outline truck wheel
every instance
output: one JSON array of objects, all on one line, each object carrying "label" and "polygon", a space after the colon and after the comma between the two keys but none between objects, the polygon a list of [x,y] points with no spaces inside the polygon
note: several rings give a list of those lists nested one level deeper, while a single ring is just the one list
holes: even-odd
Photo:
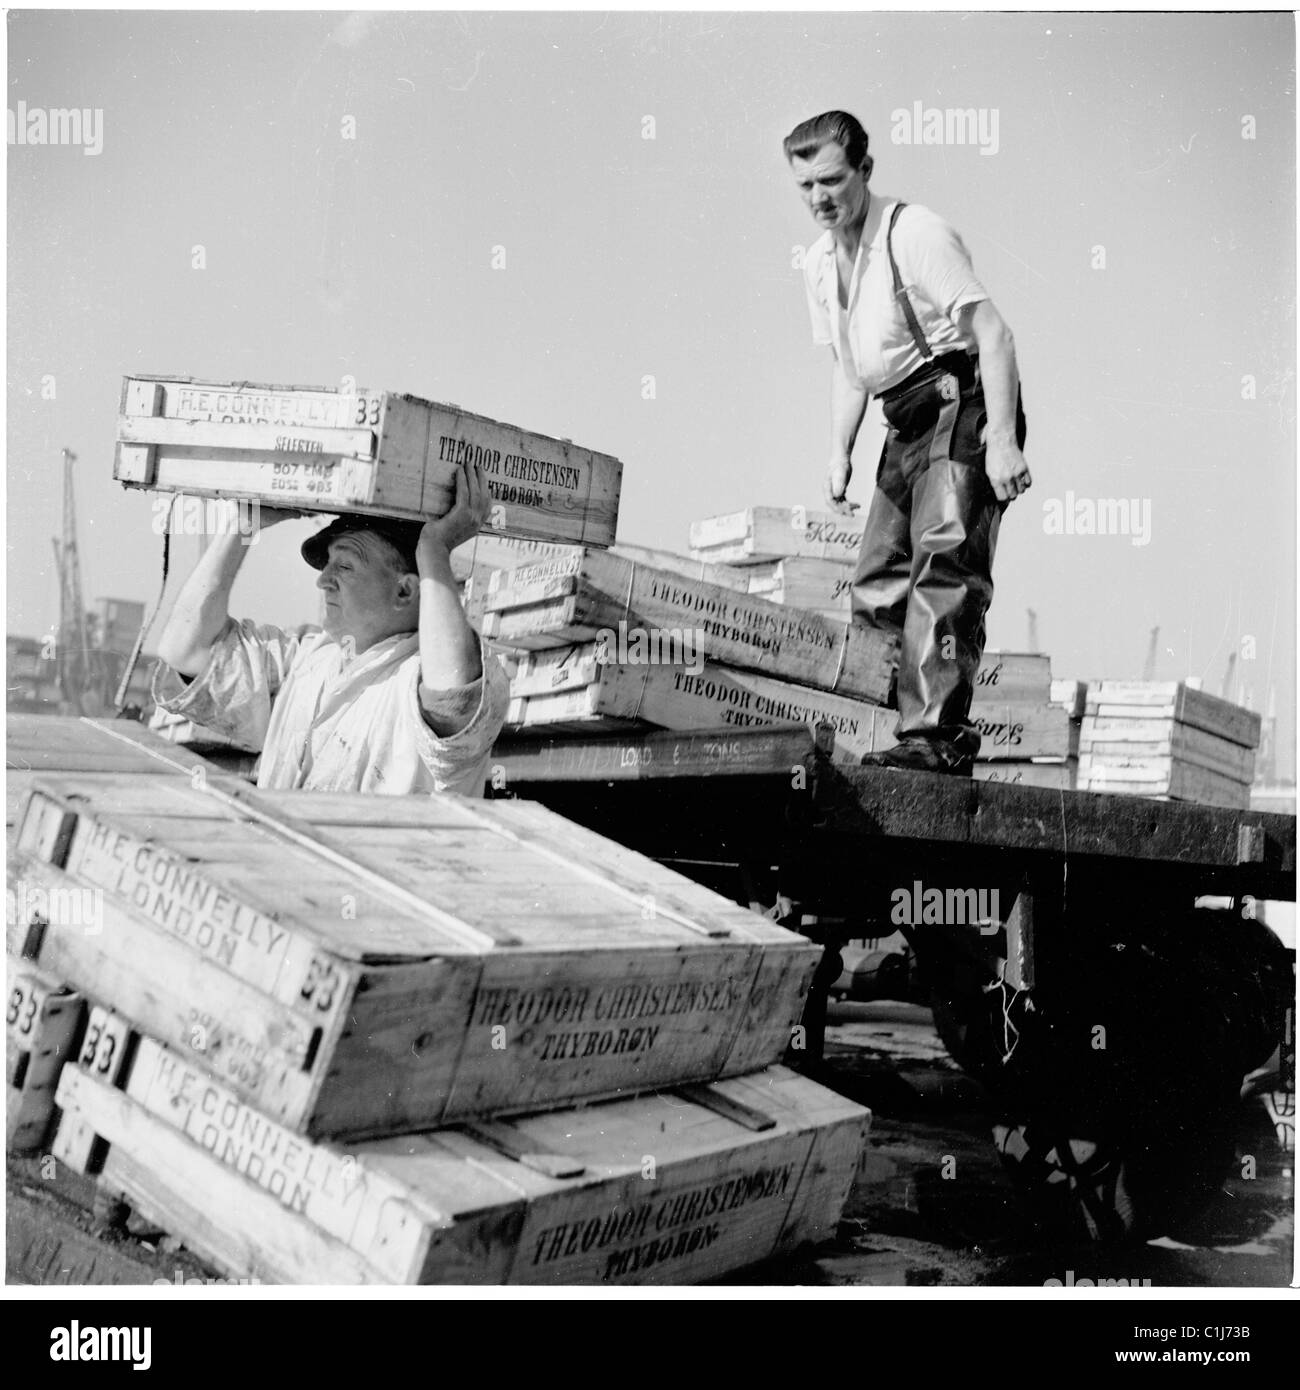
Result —
[{"label": "truck wheel", "polygon": [[1196,911],[1164,914],[1094,931],[1089,944],[1076,946],[1052,990],[1017,996],[988,979],[973,982],[950,968],[934,1000],[936,1027],[954,1059],[986,1085],[1002,1118],[993,1135],[1004,1164],[1038,1224],[1106,1241],[1168,1234],[1216,1198],[1232,1162],[1242,1079],[1274,1046],[1294,987],[1289,957],[1265,928],[1225,912]]}]

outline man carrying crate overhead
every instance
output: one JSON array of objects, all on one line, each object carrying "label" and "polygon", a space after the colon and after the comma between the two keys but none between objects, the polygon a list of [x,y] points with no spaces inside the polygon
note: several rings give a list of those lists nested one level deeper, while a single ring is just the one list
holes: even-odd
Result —
[{"label": "man carrying crate overhead", "polygon": [[815,342],[832,348],[832,442],[826,496],[836,511],[857,509],[844,498],[852,474],[851,453],[871,394],[880,397],[888,430],[852,587],[853,621],[900,634],[898,745],[862,760],[872,765],[970,775],[981,738],[968,717],[992,593],[991,569],[1002,511],[1032,483],[1022,451],[1026,430],[1012,335],[975,275],[964,245],[954,229],[931,211],[869,190],[868,134],[851,114],[833,110],[800,123],[786,138],[783,147],[798,188],[823,235],[809,248],[803,270]]},{"label": "man carrying crate overhead", "polygon": [[[242,746],[261,751],[258,787],[393,794],[448,792],[482,796],[492,747],[503,724],[509,694],[505,673],[466,620],[449,561],[449,551],[478,532],[487,514],[490,497],[479,466],[461,465],[454,504],[447,516],[423,523],[359,515],[341,516],[302,543],[302,557],[318,571],[324,599],[324,625],[287,631],[229,617],[228,598],[247,549],[235,526],[214,537],[180,594],[160,641],[153,695],[160,708],[226,735]],[[262,507],[261,525],[275,524],[298,514]]]}]

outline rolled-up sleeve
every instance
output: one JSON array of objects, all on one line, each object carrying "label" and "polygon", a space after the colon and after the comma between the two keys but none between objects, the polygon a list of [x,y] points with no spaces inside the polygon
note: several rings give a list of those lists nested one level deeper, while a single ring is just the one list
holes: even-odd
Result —
[{"label": "rolled-up sleeve", "polygon": [[206,667],[187,685],[175,669],[160,661],[155,668],[152,691],[157,707],[222,734],[243,747],[262,751],[271,717],[272,704],[301,645],[317,629],[305,628],[290,631],[230,618],[214,643]]},{"label": "rolled-up sleeve", "polygon": [[941,217],[924,207],[911,205],[901,214],[894,248],[904,282],[916,287],[939,312],[954,322],[963,307],[986,300],[989,296],[974,272],[969,253],[957,231]]},{"label": "rolled-up sleeve", "polygon": [[439,791],[481,796],[491,751],[503,727],[509,698],[509,682],[499,658],[481,645],[482,677],[466,686],[436,693],[424,692],[424,708],[440,722],[456,723],[468,716],[468,721],[458,733],[442,736],[435,733],[422,715],[418,671],[414,705],[417,751]]}]

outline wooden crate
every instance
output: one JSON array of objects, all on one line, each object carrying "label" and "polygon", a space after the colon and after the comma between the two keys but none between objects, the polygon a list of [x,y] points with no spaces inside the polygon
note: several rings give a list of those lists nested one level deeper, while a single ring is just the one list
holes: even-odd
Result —
[{"label": "wooden crate", "polygon": [[457,467],[466,457],[482,464],[494,504],[487,525],[495,532],[544,540],[609,546],[616,532],[622,466],[618,459],[443,404],[386,391],[266,386],[150,376],[124,378],[114,477],[126,485],[203,496],[241,497],[287,508],[414,517],[443,516],[452,505]]},{"label": "wooden crate", "polygon": [[1087,696],[1088,683],[1082,681],[1053,679],[1050,683],[1050,702],[1064,708],[1072,719],[1081,719],[1084,715]]},{"label": "wooden crate", "polygon": [[348,1148],[302,1141],[176,1053],[143,1038],[123,1090],[106,1085],[81,1067],[66,1069],[59,1091],[59,1105],[108,1143],[102,1179],[145,1214],[230,1275],[288,1284],[685,1284],[707,1279],[834,1234],[866,1136],[870,1112],[780,1067],[714,1085],[544,1114],[374,1141]]},{"label": "wooden crate", "polygon": [[817,724],[828,723],[836,730],[833,755],[838,761],[856,761],[869,750],[894,745],[897,713],[882,707],[706,662],[697,674],[683,667],[599,664],[588,647],[586,658],[565,663],[550,653],[528,653],[512,683],[506,722],[510,729],[548,733],[566,730],[578,733],[649,726],[678,731],[756,728],[797,722],[815,730]]},{"label": "wooden crate", "polygon": [[543,541],[507,535],[486,529],[452,551],[450,556],[453,576],[458,583],[464,583],[477,573],[487,576],[497,569],[508,569],[523,564],[529,564],[567,553],[569,547],[565,543]]},{"label": "wooden crate", "polygon": [[971,705],[970,720],[982,735],[978,758],[982,761],[1021,761],[1039,758],[1064,760],[1077,751],[1073,745],[1075,734],[1065,710],[1048,703],[1020,703],[981,698]]},{"label": "wooden crate", "polygon": [[73,772],[112,772],[123,776],[173,774],[192,783],[223,771],[208,760],[131,720],[9,713],[6,723],[6,778],[5,793],[6,837],[10,837],[32,781],[44,773]]},{"label": "wooden crate", "polygon": [[492,759],[501,768],[506,788],[534,783],[656,781],[696,777],[780,777],[788,783],[797,780],[796,768],[812,775],[815,741],[805,725],[779,725],[763,729],[690,731],[638,730],[612,735],[598,730],[558,737],[505,735],[495,746]]},{"label": "wooden crate", "polygon": [[[570,552],[568,547],[501,536],[485,532],[452,553],[453,574],[464,583],[463,596],[467,615],[472,625],[481,627],[489,585],[496,570],[508,570],[554,558],[561,558]],[[627,560],[741,592],[748,592],[748,571],[723,565],[710,565],[682,556],[620,543],[611,548],[611,553]]]},{"label": "wooden crate", "polygon": [[202,791],[174,778],[44,778],[34,786],[16,842],[38,883],[86,885],[102,896],[103,930],[93,934],[56,920],[24,938],[40,965],[159,1039],[184,1050],[263,1112],[311,1135],[377,1134],[429,1127],[465,1116],[532,1109],[755,1070],[781,1057],[800,1015],[818,948],[679,875],[530,803],[312,793],[254,793],[243,784],[213,777]]},{"label": "wooden crate", "polygon": [[791,558],[755,566],[738,572],[750,574],[749,592],[775,602],[831,614],[847,619],[851,611],[850,587],[855,565],[840,561]]},{"label": "wooden crate", "polygon": [[1061,761],[977,761],[972,774],[979,781],[1009,783],[1025,786],[1044,787],[1059,790],[1068,790],[1076,787],[1077,771],[1077,759],[1069,759]]},{"label": "wooden crate", "polygon": [[1254,749],[1171,719],[1150,719],[1085,716],[1082,722],[1080,741],[1080,756],[1087,755],[1095,762],[1118,766],[1162,765],[1172,760],[1202,768],[1248,785],[1254,781],[1256,753]]},{"label": "wooden crate", "polygon": [[1085,713],[1098,718],[1143,719],[1153,721],[1172,721],[1199,729],[1246,748],[1258,749],[1262,724],[1260,715],[1180,682],[1103,682],[1088,686]]},{"label": "wooden crate", "polygon": [[1040,705],[1054,703],[1051,692],[1053,684],[1050,673],[1050,659],[1046,654],[985,650],[976,675],[974,703],[1007,703]]},{"label": "wooden crate", "polygon": [[79,1044],[85,1004],[83,998],[28,964],[7,956],[6,1067],[6,1148],[14,1152],[39,1151],[45,1144],[55,1107],[55,1090],[60,1071]]},{"label": "wooden crate", "polygon": [[[649,726],[683,731],[767,726],[795,722],[813,729],[824,722],[834,729],[833,759],[857,763],[865,753],[887,749],[896,743],[898,712],[873,704],[707,662],[697,671],[682,666],[602,664],[593,645],[522,655],[513,679],[506,723],[513,730],[590,732],[601,728],[613,731]],[[1049,705],[1004,702],[979,696],[971,708],[971,719],[982,735],[980,759],[1021,761],[1035,757],[1066,758],[1070,752],[1070,723],[1064,711]]]},{"label": "wooden crate", "polygon": [[691,644],[692,652],[720,663],[879,703],[886,700],[897,655],[897,641],[886,634],[805,613],[728,589],[644,566],[605,552],[576,548],[565,558],[496,574],[491,581],[482,628],[484,637],[529,649],[560,647],[598,639],[602,633],[632,642]]},{"label": "wooden crate", "polygon": [[865,527],[865,514],[847,515],[796,508],[755,507],[691,523],[689,534],[692,555],[700,560],[737,565],[752,565],[794,557],[856,564]]}]

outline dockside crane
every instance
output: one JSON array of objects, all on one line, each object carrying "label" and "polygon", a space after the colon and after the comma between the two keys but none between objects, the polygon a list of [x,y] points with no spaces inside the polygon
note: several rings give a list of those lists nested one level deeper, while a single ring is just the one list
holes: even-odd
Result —
[{"label": "dockside crane", "polygon": [[62,450],[63,468],[62,536],[53,540],[60,583],[60,607],[56,655],[61,713],[84,715],[103,713],[103,701],[97,653],[92,649],[83,599],[76,524],[74,468],[77,455],[66,447]]}]

